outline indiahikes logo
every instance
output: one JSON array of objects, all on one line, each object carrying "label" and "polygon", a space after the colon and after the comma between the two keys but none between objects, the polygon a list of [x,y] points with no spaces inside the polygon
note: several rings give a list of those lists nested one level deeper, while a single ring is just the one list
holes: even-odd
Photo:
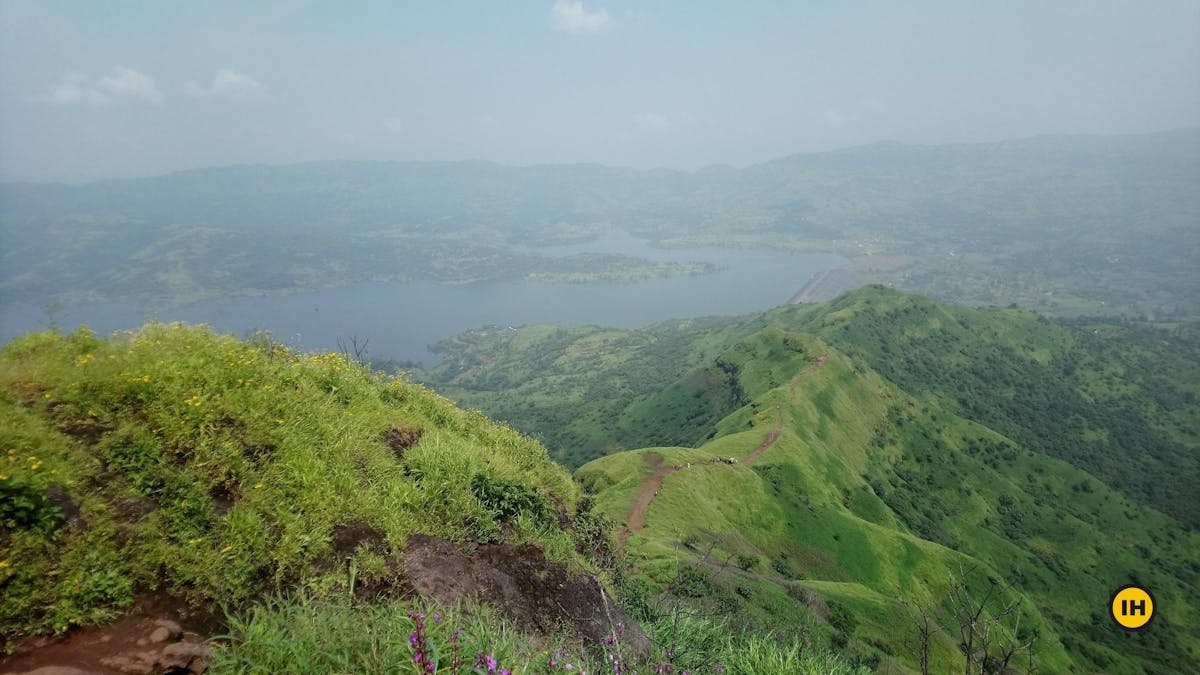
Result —
[{"label": "indiahikes logo", "polygon": [[1149,625],[1156,613],[1157,606],[1151,592],[1135,584],[1128,584],[1114,591],[1110,601],[1110,614],[1118,626],[1127,630],[1137,630]]}]

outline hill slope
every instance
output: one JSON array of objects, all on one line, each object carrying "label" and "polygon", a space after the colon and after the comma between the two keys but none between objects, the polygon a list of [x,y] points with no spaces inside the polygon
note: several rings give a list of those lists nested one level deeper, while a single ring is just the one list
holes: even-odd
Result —
[{"label": "hill slope", "polygon": [[[866,642],[880,659],[916,666],[914,612],[927,611],[936,617],[930,661],[936,673],[962,668],[959,629],[950,603],[958,583],[968,584],[967,596],[979,603],[996,578],[1005,590],[987,605],[986,617],[1015,602],[1015,611],[997,624],[988,652],[1013,648],[1021,660],[1031,656],[1043,671],[1155,672],[1188,667],[1200,646],[1184,627],[1200,620],[1194,603],[1200,538],[1166,516],[1138,504],[1068,464],[1030,450],[993,431],[906,394],[862,364],[814,338],[770,329],[746,339],[753,345],[771,341],[805,359],[788,380],[754,398],[718,423],[714,438],[695,449],[659,448],[619,453],[588,463],[577,474],[605,513],[628,526],[628,546],[637,570],[660,583],[669,582],[680,564],[700,570],[710,593],[756,608],[763,622],[802,614],[816,596],[853,618],[840,627],[845,639]],[[1103,612],[1111,590],[1133,578],[1154,589],[1165,615],[1161,628],[1131,637],[1114,628]],[[1020,650],[1032,641],[1032,655]]]},{"label": "hill slope", "polygon": [[638,330],[532,327],[515,332],[473,331],[441,343],[445,361],[419,376],[458,400],[542,438],[557,458],[573,466],[617,449],[697,440],[713,432],[712,421],[732,412],[732,406],[695,418],[689,428],[679,428],[681,419],[646,419],[637,427],[623,422],[645,407],[683,410],[699,401],[722,401],[721,382],[701,376],[719,355],[747,336],[769,327],[815,335],[876,371],[913,396],[939,402],[947,410],[999,431],[1033,450],[1065,460],[1190,526],[1200,525],[1200,425],[1200,332],[1194,324],[1165,328],[1114,324],[1061,325],[1024,311],[1009,309],[976,310],[946,305],[879,287],[867,287],[819,305],[788,306],[750,317],[670,322]]},{"label": "hill slope", "polygon": [[[447,359],[427,377],[455,397],[544,438],[554,454],[572,463],[621,448],[683,444],[696,450],[644,450],[598,458],[578,472],[616,522],[627,523],[638,510],[646,530],[630,526],[629,543],[660,581],[679,543],[718,547],[730,560],[746,554],[791,570],[784,546],[801,547],[822,583],[860,583],[887,598],[897,591],[887,569],[908,556],[870,541],[900,533],[945,548],[944,555],[913,545],[935,576],[916,580],[901,598],[935,594],[958,565],[992,571],[1031,601],[1075,668],[1134,672],[1177,667],[1196,658],[1196,645],[1176,631],[1193,619],[1200,548],[1197,538],[1200,348],[1195,326],[1063,325],[1020,310],[956,308],[872,286],[820,305],[784,307],[751,317],[665,323],[640,330],[529,328],[500,335],[472,332],[443,343]],[[1152,579],[1175,598],[1177,616],[1136,643],[1114,632],[1103,611],[1107,593],[1121,584]],[[742,457],[777,435],[750,471],[709,466],[712,457]],[[885,568],[851,567],[862,551],[877,550]],[[863,607],[861,621],[878,620],[903,608]],[[812,531],[814,502],[829,509]],[[857,543],[847,549],[830,540],[830,531]],[[640,487],[648,480],[662,492],[647,499]],[[817,355],[827,355],[829,366],[809,372]],[[778,522],[803,523],[787,531],[773,529]],[[789,577],[772,567],[776,587]],[[862,638],[884,640],[883,629]],[[691,462],[693,472],[670,469]],[[676,508],[657,519],[655,509]],[[773,575],[757,567],[753,578]]]},{"label": "hill slope", "polygon": [[363,594],[400,593],[400,555],[410,537],[424,533],[457,542],[529,541],[559,561],[580,565],[569,528],[579,494],[569,475],[533,440],[459,408],[422,387],[372,373],[335,354],[301,356],[265,340],[248,343],[195,327],[154,325],[104,341],[82,330],[71,335],[34,334],[8,344],[0,354],[0,473],[0,633],[8,639],[108,620],[149,592],[169,594],[192,606],[236,607],[276,589],[325,593],[337,587]]},{"label": "hill slope", "polygon": [[212,672],[579,672],[648,672],[831,673],[864,675],[866,671],[829,649],[828,633],[790,634],[747,631],[727,617],[636,622],[610,599],[609,589],[621,578],[603,517],[593,512],[566,470],[552,463],[539,443],[412,383],[355,365],[340,354],[298,355],[260,335],[246,342],[199,327],[156,324],[101,340],[88,332],[32,334],[7,344],[0,352],[0,670],[22,672],[57,666],[96,672],[200,672],[212,660]]}]

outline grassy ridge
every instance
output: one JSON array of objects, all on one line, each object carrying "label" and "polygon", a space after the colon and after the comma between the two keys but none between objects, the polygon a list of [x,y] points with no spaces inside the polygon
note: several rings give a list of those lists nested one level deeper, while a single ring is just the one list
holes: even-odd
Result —
[{"label": "grassy ridge", "polygon": [[[718,539],[727,561],[743,555],[761,558],[755,574],[777,574],[769,584],[752,574],[722,586],[732,599],[740,586],[772,605],[797,568],[834,590],[861,585],[880,596],[929,594],[937,578],[907,590],[895,585],[897,562],[915,550],[945,580],[957,557],[931,557],[920,547],[873,544],[886,531],[940,545],[1021,590],[1076,667],[1120,671],[1183,667],[1200,649],[1179,627],[1193,625],[1200,544],[1193,529],[1198,438],[1198,343],[1193,326],[1061,325],[1019,310],[966,310],[872,286],[824,305],[782,307],[759,316],[697,323],[670,322],[641,330],[528,328],[535,341],[523,344],[520,330],[500,342],[475,333],[468,350],[451,351],[447,371],[460,368],[467,353],[476,360],[458,373],[452,394],[502,417],[519,395],[534,394],[511,420],[550,442],[594,437],[594,447],[637,447],[633,426],[612,423],[648,409],[642,444],[699,444],[696,450],[652,448],[670,464],[699,456],[744,456],[780,418],[785,430],[751,475],[709,470],[671,473],[646,515],[647,530],[630,537],[644,570],[665,585],[680,546],[698,563]],[[1134,639],[1113,632],[1102,605],[1111,590],[1136,578],[1172,597],[1169,622]],[[623,520],[649,470],[636,452],[595,460],[578,473],[612,519]],[[774,360],[787,351],[781,336],[790,336],[810,355],[828,349],[831,366],[786,388],[784,372],[757,378],[744,368],[733,379],[717,362],[735,352],[772,354],[763,341],[776,340]],[[859,598],[859,626],[882,626],[859,637],[899,651],[884,627],[895,626],[899,605],[871,609]],[[565,407],[557,396],[563,383],[590,396],[569,431],[544,425],[546,418]],[[516,390],[474,388],[477,383],[514,380],[530,375]],[[536,345],[540,367],[530,369],[526,351]],[[716,410],[747,401],[715,424]],[[671,531],[655,531],[665,508]],[[659,436],[664,425],[678,435]]]},{"label": "grassy ridge", "polygon": [[[242,603],[273,587],[306,588],[321,592],[349,585],[382,588],[396,580],[398,556],[409,533],[425,533],[454,539],[531,541],[559,560],[575,560],[573,540],[554,520],[554,509],[572,515],[578,492],[567,472],[551,462],[540,444],[475,412],[466,412],[418,385],[372,373],[337,354],[299,355],[264,340],[245,342],[197,327],[154,325],[104,341],[82,330],[70,335],[37,333],[6,345],[0,358],[0,490],[3,497],[0,632],[10,638],[104,620],[132,602],[137,593],[158,588],[197,604]],[[545,506],[541,509],[503,511],[487,501],[498,490]]]},{"label": "grassy ridge", "polygon": [[[1192,603],[1200,539],[1165,516],[1134,502],[1066,463],[1032,452],[988,429],[908,396],[868,369],[813,339],[794,338],[811,358],[826,356],[824,365],[808,369],[796,383],[771,390],[718,425],[718,437],[695,450],[655,449],[618,454],[591,462],[577,472],[586,487],[598,491],[597,505],[619,522],[628,514],[636,486],[648,473],[641,460],[647,451],[664,456],[666,464],[693,463],[693,468],[670,474],[646,513],[646,529],[630,537],[631,552],[641,571],[661,581],[668,578],[680,554],[700,567],[709,559],[758,561],[726,585],[747,604],[768,603],[779,594],[768,588],[806,588],[848,609],[856,622],[849,635],[874,647],[877,656],[913,664],[910,604],[943,604],[951,575],[981,569],[1010,583],[1024,613],[1021,625],[1040,631],[1036,657],[1044,670],[1059,672],[1069,667],[1125,672],[1151,672],[1160,667],[1179,668],[1190,662],[1200,645],[1181,628],[1200,620]],[[1137,578],[1163,596],[1164,628],[1131,638],[1114,629],[1102,612],[1110,590]],[[754,467],[704,463],[708,457],[747,455],[771,425],[782,422],[784,432]],[[944,619],[932,653],[937,672],[962,662],[954,644],[955,627]],[[806,596],[793,590],[793,604],[804,605]]]},{"label": "grassy ridge", "polygon": [[860,359],[908,392],[938,401],[943,407],[1001,432],[1028,448],[1068,462],[1191,526],[1200,525],[1200,455],[1200,425],[1200,335],[1192,326],[1162,330],[1124,326],[1090,325],[1069,328],[1019,310],[976,310],[957,308],[875,287],[864,289],[823,306],[782,308],[768,315],[768,320],[813,333]]},{"label": "grassy ridge", "polygon": [[549,461],[542,446],[515,431],[458,408],[423,387],[364,369],[338,354],[295,354],[266,339],[238,340],[199,327],[153,325],[103,340],[87,332],[34,334],[8,344],[0,354],[0,629],[7,650],[24,635],[65,632],[112,619],[145,594],[174,596],[194,608],[227,612],[228,633],[218,639],[212,672],[417,672],[463,673],[490,659],[515,672],[603,672],[619,660],[623,672],[864,673],[822,642],[776,631],[748,632],[721,619],[663,619],[643,623],[654,642],[648,654],[634,654],[619,638],[587,649],[572,635],[524,636],[490,607],[419,608],[393,600],[405,583],[399,562],[407,535],[424,532],[457,541],[527,541],[577,568],[592,564],[577,556],[579,490],[565,470]]},{"label": "grassy ridge", "polygon": [[[867,287],[820,305],[788,306],[750,317],[666,323],[638,330],[528,328],[509,336],[476,331],[442,343],[448,357],[437,369],[418,375],[458,399],[541,438],[556,458],[572,466],[610,451],[701,438],[711,435],[714,415],[687,414],[700,407],[695,401],[720,401],[731,394],[720,379],[704,376],[719,354],[767,327],[814,335],[873,369],[917,398],[934,400],[947,410],[987,426],[1033,450],[1064,460],[1189,525],[1200,525],[1200,458],[1200,331],[1192,324],[1167,327],[1103,324],[1063,325],[1014,309],[975,310],[945,305],[879,287]],[[644,426],[611,424],[647,406],[671,415],[637,417]]]}]

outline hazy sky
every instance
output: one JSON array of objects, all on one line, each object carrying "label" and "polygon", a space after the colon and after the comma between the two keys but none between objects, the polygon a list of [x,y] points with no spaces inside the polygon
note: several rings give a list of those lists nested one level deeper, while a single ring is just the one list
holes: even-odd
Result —
[{"label": "hazy sky", "polygon": [[1128,133],[1200,125],[1200,1],[1131,1],[757,2],[628,2],[609,0],[518,2],[120,2],[115,0],[68,2],[0,0],[0,180],[83,179],[151,174],[189,167],[253,162],[282,163],[319,159],[489,159],[507,163],[584,162],[689,168],[715,163],[747,164],[793,153],[885,140],[928,142],[992,140],[1046,133]]}]

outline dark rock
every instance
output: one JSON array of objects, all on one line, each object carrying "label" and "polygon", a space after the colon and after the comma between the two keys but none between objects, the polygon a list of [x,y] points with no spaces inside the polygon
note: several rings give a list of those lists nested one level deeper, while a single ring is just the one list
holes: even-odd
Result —
[{"label": "dark rock", "polygon": [[200,643],[178,642],[167,645],[163,650],[157,664],[160,672],[177,675],[182,675],[186,674],[199,675],[206,671],[212,659],[212,648],[208,645]]},{"label": "dark rock", "polygon": [[406,451],[418,443],[423,436],[425,430],[418,428],[411,428],[398,425],[393,427],[383,434],[383,439],[397,459],[402,459]]},{"label": "dark rock", "polygon": [[154,625],[160,628],[166,629],[169,633],[169,640],[177,640],[181,635],[183,630],[179,623],[171,620],[159,618],[153,621]]},{"label": "dark rock", "polygon": [[224,516],[233,506],[240,497],[237,491],[224,484],[217,484],[209,490],[210,501],[214,510],[218,516]]},{"label": "dark rock", "polygon": [[570,574],[564,565],[547,560],[541,550],[532,545],[480,544],[470,556],[463,554],[452,542],[425,535],[412,535],[405,552],[405,575],[421,597],[448,605],[470,600],[491,604],[516,623],[522,630],[548,635],[564,624],[571,625],[579,636],[593,643],[614,635],[635,653],[644,654],[650,649],[649,641],[638,625],[610,600],[598,580],[586,574]]},{"label": "dark rock", "polygon": [[100,664],[108,668],[131,675],[150,675],[155,672],[155,666],[158,655],[155,650],[140,652],[128,652],[107,657],[100,659]]},{"label": "dark rock", "polygon": [[350,558],[361,544],[377,552],[382,552],[386,550],[385,538],[383,534],[365,522],[359,521],[351,521],[351,522],[334,527],[331,534],[330,543],[336,554],[342,558]]},{"label": "dark rock", "polygon": [[149,499],[138,497],[118,497],[111,504],[115,514],[120,520],[137,521],[152,512],[158,508],[156,503]]},{"label": "dark rock", "polygon": [[80,509],[63,486],[54,485],[47,488],[45,492],[46,499],[53,505],[61,510],[64,520],[69,527],[76,529],[86,529],[86,523],[82,517]]}]

